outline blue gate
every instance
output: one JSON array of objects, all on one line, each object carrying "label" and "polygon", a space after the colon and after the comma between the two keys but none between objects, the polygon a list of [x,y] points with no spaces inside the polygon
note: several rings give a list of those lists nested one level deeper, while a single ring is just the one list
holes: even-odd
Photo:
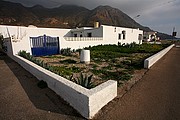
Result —
[{"label": "blue gate", "polygon": [[44,35],[42,36],[34,37],[30,37],[30,39],[32,54],[34,56],[44,56],[48,55],[59,54],[59,38],[57,37],[52,37]]}]

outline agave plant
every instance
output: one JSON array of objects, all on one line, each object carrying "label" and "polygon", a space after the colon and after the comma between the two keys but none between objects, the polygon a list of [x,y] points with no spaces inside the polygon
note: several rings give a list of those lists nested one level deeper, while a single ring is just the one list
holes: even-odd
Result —
[{"label": "agave plant", "polygon": [[92,81],[92,76],[94,75],[87,76],[85,73],[85,77],[81,72],[80,77],[76,78],[73,78],[73,74],[70,78],[70,80],[76,83],[77,84],[78,84],[88,89],[90,89],[96,86],[94,84]]}]

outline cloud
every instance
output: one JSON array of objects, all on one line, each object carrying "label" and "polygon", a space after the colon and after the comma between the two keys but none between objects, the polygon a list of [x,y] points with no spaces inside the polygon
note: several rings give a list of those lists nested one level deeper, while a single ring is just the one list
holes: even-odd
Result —
[{"label": "cloud", "polygon": [[178,36],[176,37],[180,37],[180,13],[179,15],[180,7],[180,1],[175,1],[177,2],[171,2],[167,4],[161,4],[160,6],[154,7],[155,8],[149,10],[145,12],[137,19],[136,20],[140,23],[147,26],[151,27],[154,30],[162,32],[169,34],[173,33],[172,32],[172,28],[175,27],[177,32],[178,32]]}]

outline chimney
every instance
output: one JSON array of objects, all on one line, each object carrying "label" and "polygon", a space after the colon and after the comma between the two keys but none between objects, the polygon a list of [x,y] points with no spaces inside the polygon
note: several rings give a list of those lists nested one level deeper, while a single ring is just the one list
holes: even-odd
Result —
[{"label": "chimney", "polygon": [[99,22],[94,22],[94,28],[99,28]]}]

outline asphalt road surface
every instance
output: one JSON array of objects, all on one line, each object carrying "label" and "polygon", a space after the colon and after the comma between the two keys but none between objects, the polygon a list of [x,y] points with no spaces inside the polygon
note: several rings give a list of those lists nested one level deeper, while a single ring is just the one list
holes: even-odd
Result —
[{"label": "asphalt road surface", "polygon": [[37,86],[38,80],[32,75],[11,59],[9,57],[0,55],[0,60],[0,120],[82,120],[83,118],[72,108],[57,95],[51,90],[48,88],[42,89]]}]

